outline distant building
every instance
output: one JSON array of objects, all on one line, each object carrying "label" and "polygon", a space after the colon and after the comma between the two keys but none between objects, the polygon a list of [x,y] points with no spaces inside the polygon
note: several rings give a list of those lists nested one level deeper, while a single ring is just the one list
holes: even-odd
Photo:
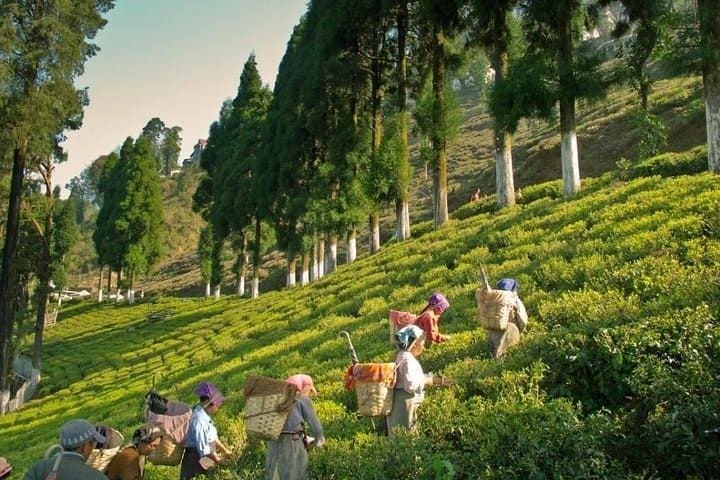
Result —
[{"label": "distant building", "polygon": [[193,151],[189,158],[184,159],[182,164],[183,168],[187,168],[193,166],[198,166],[200,163],[200,158],[202,153],[207,145],[207,139],[199,139],[193,148]]}]

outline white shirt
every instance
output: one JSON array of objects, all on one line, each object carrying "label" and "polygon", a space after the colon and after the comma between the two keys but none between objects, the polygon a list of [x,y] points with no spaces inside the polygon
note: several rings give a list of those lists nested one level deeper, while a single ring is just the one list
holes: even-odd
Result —
[{"label": "white shirt", "polygon": [[416,358],[409,351],[403,351],[398,353],[395,360],[397,369],[396,374],[396,378],[395,389],[401,389],[407,392],[415,395],[417,401],[421,402],[424,398],[424,388],[426,381],[426,377],[420,364]]}]

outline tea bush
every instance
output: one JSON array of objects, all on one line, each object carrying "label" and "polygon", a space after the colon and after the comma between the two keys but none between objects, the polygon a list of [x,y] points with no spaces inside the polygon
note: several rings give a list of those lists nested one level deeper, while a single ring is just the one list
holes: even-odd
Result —
[{"label": "tea bush", "polygon": [[[560,180],[522,189],[521,206],[497,211],[491,197],[463,207],[447,227],[435,231],[430,221],[413,227],[413,240],[389,246],[305,287],[266,293],[256,300],[227,297],[218,301],[202,299],[147,298],[135,306],[78,302],[62,309],[57,326],[47,332],[43,377],[39,397],[21,411],[0,417],[0,450],[21,472],[54,441],[60,424],[75,416],[111,424],[128,436],[140,423],[144,394],[154,382],[165,396],[193,403],[193,385],[207,378],[217,383],[227,398],[216,419],[222,436],[239,450],[238,457],[209,476],[216,479],[255,479],[263,476],[265,444],[246,440],[243,429],[243,383],[250,373],[282,378],[300,371],[314,376],[320,394],[314,401],[328,438],[327,447],[310,452],[312,479],[719,478],[720,442],[703,432],[720,424],[720,336],[718,326],[720,287],[720,179],[708,173],[671,177],[653,176],[622,182],[610,175],[585,181],[582,193],[563,201]],[[442,317],[441,330],[453,337],[448,342],[428,348],[420,359],[424,369],[455,378],[454,387],[427,389],[417,433],[406,432],[391,440],[378,434],[381,422],[357,416],[356,394],[343,389],[342,380],[349,363],[347,343],[337,332],[348,330],[362,362],[390,362],[394,355],[388,340],[387,310],[420,311],[432,291],[444,291],[452,306]],[[520,344],[502,361],[490,360],[485,335],[476,322],[474,295],[482,265],[495,283],[500,277],[516,277],[531,320]],[[148,466],[146,479],[176,479],[177,468]],[[696,150],[677,155],[699,156]],[[653,165],[668,163],[656,158]]]}]

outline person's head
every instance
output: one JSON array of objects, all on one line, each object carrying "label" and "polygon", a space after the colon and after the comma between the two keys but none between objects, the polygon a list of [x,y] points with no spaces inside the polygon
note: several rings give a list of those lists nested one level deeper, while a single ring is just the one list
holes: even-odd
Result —
[{"label": "person's head", "polygon": [[104,443],[108,440],[97,431],[95,426],[88,421],[83,419],[76,419],[67,422],[61,428],[59,439],[61,445],[64,450],[79,453],[86,459],[88,458],[98,443]]},{"label": "person's head", "polygon": [[397,331],[394,335],[397,347],[399,351],[407,351],[417,358],[424,350],[425,332],[419,327],[415,325],[409,325]]},{"label": "person's head", "polygon": [[315,389],[313,380],[311,376],[304,374],[296,374],[291,376],[286,379],[286,383],[287,383],[295,387],[300,394],[309,395],[311,394],[316,395],[318,391]]},{"label": "person's head", "polygon": [[517,293],[519,286],[518,282],[514,279],[510,278],[501,278],[497,283],[497,289],[500,290],[508,291]]},{"label": "person's head", "polygon": [[9,477],[12,471],[12,467],[9,463],[4,457],[0,457],[0,479],[5,479]]},{"label": "person's head", "polygon": [[196,387],[195,392],[199,399],[200,403],[208,414],[214,414],[219,408],[224,401],[224,397],[219,390],[213,383],[207,382],[202,382]]},{"label": "person's head", "polygon": [[162,430],[157,427],[142,427],[133,432],[132,442],[133,444],[141,455],[150,455],[159,445],[163,436]]},{"label": "person's head", "polygon": [[436,292],[431,295],[428,300],[428,308],[432,309],[436,315],[441,315],[448,309],[450,305],[447,299],[442,293]]}]

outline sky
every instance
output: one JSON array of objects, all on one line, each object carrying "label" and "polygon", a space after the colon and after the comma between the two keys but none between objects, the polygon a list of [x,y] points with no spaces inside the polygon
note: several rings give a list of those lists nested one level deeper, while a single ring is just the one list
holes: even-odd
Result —
[{"label": "sky", "polygon": [[66,132],[68,139],[63,144],[69,160],[57,166],[54,181],[62,187],[99,156],[111,152],[129,136],[136,138],[148,120],[157,116],[168,126],[181,126],[183,141],[179,161],[189,156],[198,138],[207,138],[210,124],[217,119],[222,102],[235,96],[243,66],[249,55],[254,51],[263,82],[272,86],[292,30],[306,10],[306,0],[117,0],[115,8],[106,15],[108,22],[93,41],[102,49],[86,63],[84,74],[75,81],[78,88],[89,87],[90,104],[85,110],[83,125],[78,131]]}]

